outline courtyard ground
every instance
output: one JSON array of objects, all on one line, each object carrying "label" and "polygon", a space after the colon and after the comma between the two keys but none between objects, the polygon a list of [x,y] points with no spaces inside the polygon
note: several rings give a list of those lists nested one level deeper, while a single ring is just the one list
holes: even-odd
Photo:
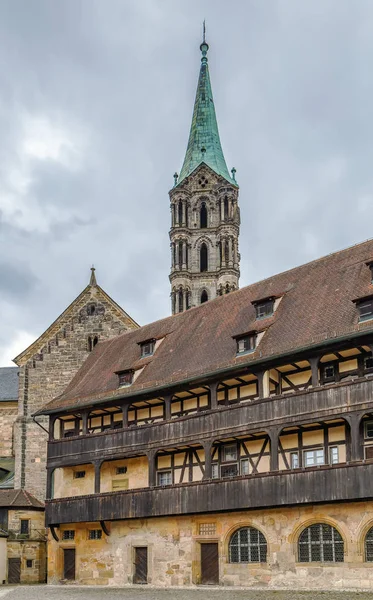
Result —
[{"label": "courtyard ground", "polygon": [[238,590],[215,588],[181,589],[171,589],[163,590],[151,587],[137,588],[109,588],[65,586],[5,586],[0,588],[0,599],[13,600],[120,600],[373,600],[373,592],[306,592],[254,590]]}]

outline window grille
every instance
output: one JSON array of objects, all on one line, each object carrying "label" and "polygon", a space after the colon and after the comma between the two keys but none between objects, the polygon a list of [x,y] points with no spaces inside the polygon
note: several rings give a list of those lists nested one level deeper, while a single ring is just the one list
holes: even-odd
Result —
[{"label": "window grille", "polygon": [[216,523],[201,523],[199,526],[199,535],[216,535]]},{"label": "window grille", "polygon": [[236,464],[224,465],[221,466],[221,477],[223,478],[236,477],[238,474],[238,467],[237,462]]},{"label": "window grille", "polygon": [[305,529],[301,534],[298,542],[299,562],[344,562],[344,542],[339,532],[333,527],[327,524],[314,524]]},{"label": "window grille", "polygon": [[257,529],[250,527],[246,527],[240,529],[233,534],[229,543],[229,561],[232,563],[239,563],[266,562],[267,554],[267,543],[263,534]]},{"label": "window grille", "polygon": [[236,461],[237,459],[237,445],[235,444],[230,444],[222,447],[222,458],[223,462],[227,462]]},{"label": "window grille", "polygon": [[172,472],[170,471],[165,471],[161,472],[158,472],[157,476],[158,480],[158,485],[161,486],[167,486],[172,484]]},{"label": "window grille", "polygon": [[62,539],[65,540],[74,540],[75,536],[75,530],[64,530],[63,533]]},{"label": "window grille", "polygon": [[365,561],[369,562],[373,562],[373,526],[367,533],[365,539]]},{"label": "window grille", "polygon": [[83,469],[82,471],[78,471],[74,472],[74,478],[78,479],[83,478],[85,478],[86,473]]},{"label": "window grille", "polygon": [[89,536],[88,536],[90,540],[100,540],[102,537],[102,530],[100,529],[96,530],[89,530]]},{"label": "window grille", "polygon": [[334,446],[329,448],[329,452],[330,464],[338,464],[339,462],[339,450],[338,446]]}]

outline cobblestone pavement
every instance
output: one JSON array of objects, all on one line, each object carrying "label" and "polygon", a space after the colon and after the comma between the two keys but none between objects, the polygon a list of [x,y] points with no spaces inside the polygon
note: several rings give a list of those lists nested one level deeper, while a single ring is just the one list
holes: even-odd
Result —
[{"label": "cobblestone pavement", "polygon": [[373,592],[312,592],[236,590],[219,588],[177,589],[162,590],[150,587],[142,588],[112,588],[56,586],[21,586],[0,588],[0,599],[13,600],[117,600],[241,600],[373,600]]}]

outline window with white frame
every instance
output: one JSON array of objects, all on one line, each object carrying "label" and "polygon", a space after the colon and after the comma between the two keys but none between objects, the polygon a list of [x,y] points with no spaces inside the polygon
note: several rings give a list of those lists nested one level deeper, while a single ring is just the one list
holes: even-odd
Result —
[{"label": "window with white frame", "polygon": [[366,421],[365,424],[365,438],[369,439],[373,439],[373,421]]},{"label": "window with white frame", "polygon": [[330,464],[338,464],[339,462],[339,450],[338,446],[334,446],[329,448],[329,460]]},{"label": "window with white frame", "polygon": [[255,350],[256,346],[256,334],[253,334],[249,335],[243,336],[236,340],[237,342],[237,354],[242,354],[251,352]]},{"label": "window with white frame", "polygon": [[290,455],[290,465],[291,469],[295,469],[299,468],[299,456],[298,452],[291,452]]},{"label": "window with white frame", "polygon": [[235,444],[227,444],[222,447],[222,462],[232,462],[237,460],[237,445]]},{"label": "window with white frame", "polygon": [[250,466],[249,459],[241,459],[240,464],[240,474],[243,475],[249,475],[250,473]]},{"label": "window with white frame", "polygon": [[212,464],[212,479],[218,479],[219,477],[219,466],[216,462],[215,464]]},{"label": "window with white frame", "polygon": [[157,481],[159,486],[165,486],[172,485],[172,472],[170,471],[161,471],[157,473]]},{"label": "window with white frame", "polygon": [[322,448],[317,448],[319,449],[308,450],[304,451],[304,466],[307,467],[322,465],[326,464],[325,463],[324,449]]}]

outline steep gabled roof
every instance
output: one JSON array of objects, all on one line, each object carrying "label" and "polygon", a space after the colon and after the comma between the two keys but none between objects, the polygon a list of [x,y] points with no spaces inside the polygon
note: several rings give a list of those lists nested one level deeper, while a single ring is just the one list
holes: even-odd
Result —
[{"label": "steep gabled roof", "polygon": [[178,179],[177,186],[196,169],[201,164],[205,164],[230,183],[237,186],[236,182],[230,175],[225,160],[220,140],[209,72],[207,54],[209,46],[204,41],[201,45],[202,56],[200,71],[189,138],[187,149],[182,168]]},{"label": "steep gabled roof", "polygon": [[15,489],[11,490],[0,490],[0,508],[32,508],[40,510],[44,510],[44,504],[38,500],[28,492],[22,489]]},{"label": "steep gabled roof", "polygon": [[41,336],[13,360],[18,366],[22,366],[45,346],[47,342],[51,340],[56,333],[62,329],[66,323],[70,321],[72,316],[85,304],[89,301],[94,290],[97,299],[106,301],[110,306],[117,318],[130,328],[136,328],[140,327],[97,283],[93,267],[92,268],[90,283],[72,303],[67,308],[48,328]]},{"label": "steep gabled roof", "polygon": [[18,367],[2,367],[0,370],[0,402],[13,401],[18,401],[18,375],[19,371]]},{"label": "steep gabled roof", "polygon": [[[98,344],[62,395],[49,403],[38,414],[89,405],[104,400],[129,396],[147,391],[160,395],[162,387],[208,376],[219,370],[228,370],[244,365],[259,365],[266,360],[287,355],[297,351],[313,348],[335,340],[369,334],[373,336],[373,319],[359,324],[359,314],[353,300],[373,293],[370,268],[365,264],[373,258],[373,239],[269,278],[181,313],[126,333],[112,340]],[[255,352],[243,356],[236,356],[236,336],[250,331],[264,331]],[[281,298],[273,317],[257,320],[253,302],[269,297]],[[118,371],[144,368],[130,387],[118,389]],[[152,339],[164,338],[152,357],[141,360],[139,343]]]}]

